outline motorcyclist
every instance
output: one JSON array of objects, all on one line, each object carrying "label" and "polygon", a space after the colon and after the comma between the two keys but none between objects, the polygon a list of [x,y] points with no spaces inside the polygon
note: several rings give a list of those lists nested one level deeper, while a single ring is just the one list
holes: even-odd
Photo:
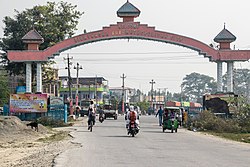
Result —
[{"label": "motorcyclist", "polygon": [[100,107],[99,112],[99,121],[101,121],[101,118],[104,118],[104,109],[103,111],[102,107]]},{"label": "motorcyclist", "polygon": [[128,131],[129,134],[129,126],[130,122],[135,121],[136,126],[138,130],[140,129],[139,126],[139,120],[138,113],[134,110],[134,106],[130,106],[129,112],[127,112],[127,117],[126,115],[127,121],[126,127]]}]

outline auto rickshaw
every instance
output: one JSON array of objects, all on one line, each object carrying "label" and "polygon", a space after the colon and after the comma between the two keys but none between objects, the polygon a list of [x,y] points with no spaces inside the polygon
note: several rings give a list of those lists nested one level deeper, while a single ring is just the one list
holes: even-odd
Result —
[{"label": "auto rickshaw", "polygon": [[173,131],[177,132],[178,126],[177,114],[180,112],[180,108],[178,107],[168,107],[164,108],[163,120],[162,129],[164,133],[166,129],[171,130],[171,133],[175,132]]}]

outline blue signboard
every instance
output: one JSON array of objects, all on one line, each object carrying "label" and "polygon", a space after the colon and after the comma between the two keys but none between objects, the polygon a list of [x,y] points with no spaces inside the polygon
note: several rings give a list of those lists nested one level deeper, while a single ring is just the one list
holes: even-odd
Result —
[{"label": "blue signboard", "polygon": [[16,94],[22,94],[26,92],[26,86],[17,86],[16,89]]}]

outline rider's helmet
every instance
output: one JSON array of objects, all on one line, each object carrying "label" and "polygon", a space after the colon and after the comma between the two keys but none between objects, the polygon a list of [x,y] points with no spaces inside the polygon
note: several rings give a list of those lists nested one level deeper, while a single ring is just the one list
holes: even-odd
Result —
[{"label": "rider's helmet", "polygon": [[134,111],[134,106],[130,106],[130,111]]}]

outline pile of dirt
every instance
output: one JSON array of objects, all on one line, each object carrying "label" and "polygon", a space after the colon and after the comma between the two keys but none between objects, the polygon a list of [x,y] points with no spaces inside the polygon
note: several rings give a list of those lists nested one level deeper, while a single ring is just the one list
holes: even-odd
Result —
[{"label": "pile of dirt", "polygon": [[47,134],[51,134],[52,132],[42,125],[40,123],[38,126],[38,132],[34,130],[36,129],[34,128],[32,129],[31,127],[26,125],[26,124],[31,122],[26,121],[21,121],[18,117],[12,116],[0,116],[0,134],[1,138],[0,139],[0,143],[3,142],[5,142],[7,140],[8,142],[13,141],[21,140],[29,138],[38,138]]},{"label": "pile of dirt", "polygon": [[[53,162],[55,157],[60,153],[66,150],[79,147],[79,144],[72,143],[71,140],[72,138],[69,136],[67,131],[61,131],[49,129],[39,123],[38,128],[38,132],[33,129],[29,126],[25,125],[31,121],[22,121],[18,118],[14,116],[0,116],[0,161],[1,167],[10,167],[8,166],[17,167],[30,167],[37,166],[41,167],[48,166],[53,166]],[[61,138],[61,136],[65,136],[65,138]]]}]

